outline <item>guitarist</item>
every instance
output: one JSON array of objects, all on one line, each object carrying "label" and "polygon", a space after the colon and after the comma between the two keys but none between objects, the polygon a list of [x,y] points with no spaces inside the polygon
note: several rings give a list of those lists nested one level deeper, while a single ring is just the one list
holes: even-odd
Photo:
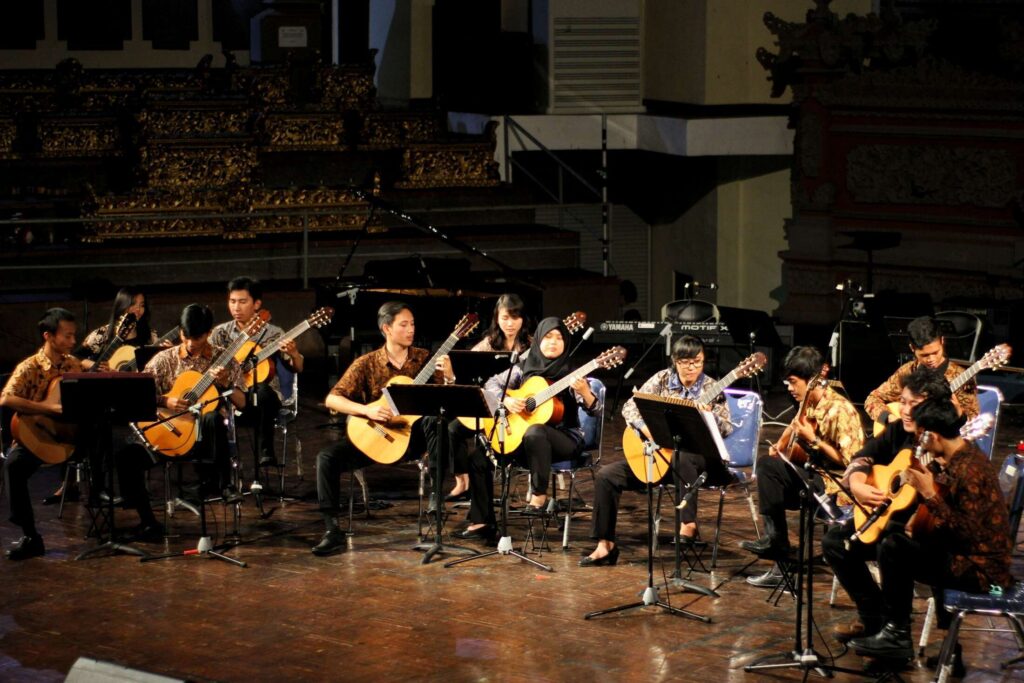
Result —
[{"label": "guitarist", "polygon": [[[591,537],[598,541],[598,548],[578,562],[582,567],[612,565],[617,562],[619,551],[615,541],[618,501],[623,490],[643,490],[647,486],[633,472],[626,459],[602,467],[595,478],[593,522]],[[704,371],[705,349],[702,341],[698,338],[687,335],[676,340],[670,349],[674,367],[658,371],[641,386],[639,393],[653,394],[664,397],[699,400],[705,388],[714,382]],[[720,459],[714,458],[708,463],[702,454],[681,452],[678,461],[672,463],[671,469],[678,494],[697,479],[701,472],[707,471],[712,484],[727,483],[731,475]],[[724,393],[717,396],[711,408],[720,433],[725,438],[732,430],[729,408]],[[692,543],[696,536],[696,505],[690,503],[681,512],[680,538],[683,543]],[[634,401],[631,397],[623,406],[622,413],[627,425],[640,430],[649,441],[651,436]]]},{"label": "guitarist", "polygon": [[[802,412],[787,429],[784,435],[802,445],[812,463],[831,469],[845,469],[853,455],[862,449],[864,442],[864,432],[858,412],[851,402],[832,388],[822,376],[825,365],[821,352],[813,346],[798,346],[789,351],[784,362],[784,382],[793,398],[801,404]],[[822,480],[821,475],[798,464],[794,467],[783,459],[783,454],[775,444],[769,447],[768,455],[760,457],[755,466],[760,511],[765,521],[765,535],[755,541],[742,541],[740,547],[766,559],[776,560],[787,556],[790,548],[786,510],[798,509],[805,480],[832,497],[838,496],[839,488],[831,479]],[[773,569],[759,576],[748,578],[748,583],[760,587],[776,587],[782,580],[781,574]]]},{"label": "guitarist", "polygon": [[[76,321],[72,313],[64,308],[50,308],[38,322],[38,330],[44,343],[37,353],[19,362],[0,395],[0,407],[25,415],[46,415],[60,418],[62,411],[62,405],[45,401],[52,382],[68,372],[82,371],[81,361],[70,355],[76,344]],[[10,560],[21,560],[43,555],[45,551],[43,540],[37,531],[27,481],[44,462],[22,445],[15,441],[4,464],[11,511],[10,521],[22,528],[23,536],[7,554]]]},{"label": "guitarist", "polygon": [[[214,360],[224,352],[223,348],[210,343],[213,315],[209,307],[192,302],[183,309],[180,320],[181,345],[160,351],[146,364],[144,372],[154,374],[158,394],[157,405],[176,412],[189,408],[189,402],[185,397],[167,396],[179,375],[187,371],[205,373],[210,370]],[[213,463],[214,473],[204,471],[201,476],[210,486],[214,477],[225,502],[230,503],[239,501],[242,497],[232,483],[227,429],[218,411],[214,410],[203,415],[199,420],[200,436],[187,456]],[[233,389],[229,399],[234,406],[241,409],[246,405],[240,366],[233,358],[223,365],[210,371],[219,390]]]},{"label": "guitarist", "polygon": [[[385,341],[383,347],[355,359],[327,396],[325,403],[328,409],[350,416],[360,416],[380,422],[387,422],[394,415],[386,405],[372,403],[380,398],[389,380],[400,375],[414,379],[429,360],[431,355],[427,350],[414,347],[415,321],[412,311],[405,303],[394,301],[382,304],[378,312],[377,323]],[[352,445],[346,432],[342,431],[337,442],[317,454],[317,495],[326,530],[321,540],[312,550],[313,555],[326,556],[342,551],[345,546],[345,536],[338,526],[336,518],[340,501],[340,474],[344,471],[353,471],[376,463]],[[436,418],[426,416],[413,423],[409,445],[402,459],[418,457],[426,450],[434,453],[433,442],[436,437]],[[446,355],[438,360],[433,379],[435,383],[453,384],[455,380],[450,360]]]},{"label": "guitarist", "polygon": [[[258,467],[276,467],[274,424],[282,405],[282,397],[279,376],[275,373],[269,381],[255,383],[249,407],[239,418],[239,424],[251,426],[259,431],[259,442]],[[210,336],[210,343],[215,346],[228,347],[262,309],[263,287],[258,280],[243,276],[232,279],[228,284],[228,307],[232,320],[216,326]],[[303,370],[304,358],[293,339],[281,343],[280,359],[294,374]],[[265,347],[284,335],[283,329],[268,322],[259,336],[259,346]]]},{"label": "guitarist", "polygon": [[[532,496],[523,510],[523,514],[541,514],[546,507],[552,462],[568,460],[582,452],[584,439],[576,406],[581,404],[589,413],[602,409],[585,378],[581,377],[557,396],[565,407],[560,424],[532,424],[526,429],[521,445],[509,454],[530,468]],[[491,377],[484,385],[485,390],[500,398],[507,377],[509,391],[518,388],[532,377],[540,377],[551,384],[569,375],[570,332],[559,318],[549,317],[540,321],[533,336],[533,341],[528,351],[511,369]],[[490,540],[494,535],[496,528],[493,504],[493,473],[491,461],[480,448],[470,455],[470,525],[459,534],[460,538]],[[507,394],[503,403],[511,414],[524,414],[527,401]]]},{"label": "guitarist", "polygon": [[[937,522],[932,531],[909,534],[903,525],[891,525],[873,548],[852,540],[846,552],[843,541],[849,538],[850,526],[828,532],[823,543],[825,555],[839,580],[855,602],[863,625],[863,637],[854,638],[849,643],[858,654],[885,660],[910,660],[914,653],[909,629],[915,580],[932,585],[941,627],[948,627],[949,618],[941,603],[946,587],[978,594],[1011,586],[1010,561],[1012,546],[1009,531],[1008,510],[996,474],[984,454],[960,436],[959,430],[966,420],[949,398],[948,388],[945,396],[930,397],[911,410],[913,432],[919,438],[927,431],[924,448],[935,457],[929,467],[913,466],[907,470],[907,484],[917,490],[921,504]],[[858,498],[871,499],[871,489],[855,483],[859,468],[850,474],[851,489]],[[864,562],[877,559],[881,580],[880,587],[871,577]],[[939,486],[946,492],[939,496]]]},{"label": "guitarist", "polygon": [[[898,368],[895,373],[869,394],[864,403],[864,410],[872,420],[878,423],[897,422],[900,418],[887,411],[887,404],[900,400],[901,388],[900,377],[907,375],[917,367],[922,366],[937,371],[950,382],[963,372],[964,368],[946,358],[944,342],[935,319],[927,315],[915,319],[908,324],[909,347],[915,358]],[[969,381],[955,393],[955,402],[969,419],[976,417],[980,411],[977,396],[977,390],[975,381]]]},{"label": "guitarist", "polygon": [[126,313],[131,313],[135,318],[134,328],[125,336],[124,343],[130,346],[137,347],[145,345],[154,345],[158,343],[158,335],[150,323],[150,315],[145,294],[136,288],[124,287],[119,290],[115,297],[108,322],[88,334],[79,349],[75,352],[76,356],[83,359],[95,359],[114,337],[119,320]]}]

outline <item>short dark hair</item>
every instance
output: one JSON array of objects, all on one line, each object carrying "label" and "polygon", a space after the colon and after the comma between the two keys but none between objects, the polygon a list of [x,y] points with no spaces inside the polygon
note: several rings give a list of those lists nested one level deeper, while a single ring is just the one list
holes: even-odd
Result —
[{"label": "short dark hair", "polygon": [[402,310],[411,310],[405,302],[398,301],[385,302],[379,309],[377,316],[377,324],[378,328],[383,334],[383,327],[387,325],[391,326],[395,318]]},{"label": "short dark hair", "polygon": [[918,349],[922,348],[928,344],[940,339],[942,335],[936,320],[929,316],[923,316],[913,320],[908,324],[907,329],[910,344],[913,348]]},{"label": "short dark hair", "polygon": [[923,430],[936,433],[947,439],[956,438],[960,433],[960,429],[966,422],[966,416],[958,413],[956,406],[948,399],[929,398],[916,406],[911,413],[914,423]]},{"label": "short dark hair", "polygon": [[949,400],[951,393],[948,382],[942,374],[923,365],[918,365],[911,373],[900,376],[899,380],[901,388],[907,388],[915,395],[924,397]]},{"label": "short dark hair", "polygon": [[691,335],[684,335],[672,343],[671,352],[671,357],[673,361],[678,361],[684,359],[691,359],[705,351],[704,345],[701,339]]},{"label": "short dark hair", "polygon": [[261,282],[257,279],[246,276],[240,276],[234,278],[228,282],[227,289],[228,293],[235,291],[243,290],[248,292],[253,300],[262,300],[263,290]]},{"label": "short dark hair", "polygon": [[190,339],[195,339],[210,331],[213,327],[213,315],[211,310],[207,307],[201,304],[195,303],[191,303],[184,308],[180,317],[180,327],[185,336]]},{"label": "short dark hair", "polygon": [[796,346],[787,355],[784,362],[784,377],[793,376],[808,381],[818,376],[824,364],[824,359],[820,350],[811,346]]},{"label": "short dark hair", "polygon": [[47,310],[44,315],[37,323],[40,336],[41,337],[48,332],[52,335],[57,333],[60,322],[75,322],[75,317],[69,310],[59,307],[55,307]]}]

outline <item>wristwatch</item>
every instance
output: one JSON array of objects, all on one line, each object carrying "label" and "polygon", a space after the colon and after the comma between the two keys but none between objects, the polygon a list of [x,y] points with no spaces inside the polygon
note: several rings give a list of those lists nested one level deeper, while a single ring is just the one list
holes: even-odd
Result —
[{"label": "wristwatch", "polygon": [[821,438],[816,436],[814,440],[810,443],[810,447],[815,450],[819,450],[821,445]]}]

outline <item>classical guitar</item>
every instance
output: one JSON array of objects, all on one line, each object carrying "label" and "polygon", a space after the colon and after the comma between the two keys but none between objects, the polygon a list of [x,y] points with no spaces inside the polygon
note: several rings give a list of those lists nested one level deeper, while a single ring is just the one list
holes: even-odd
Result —
[{"label": "classical guitar", "polygon": [[[874,465],[868,478],[869,483],[885,493],[886,499],[881,505],[867,511],[856,505],[854,509],[855,538],[866,544],[871,544],[876,541],[894,516],[898,519],[909,519],[917,500],[917,490],[906,484],[906,471],[916,463],[922,467],[928,466],[933,459],[933,454],[925,450],[930,434],[925,432],[914,450],[907,448],[900,451],[889,465]],[[965,440],[974,441],[989,432],[994,422],[994,417],[986,412],[970,420],[960,429],[960,434]],[[920,511],[920,522],[915,516],[915,525],[920,528],[928,525],[925,512]]]},{"label": "classical guitar", "polygon": [[[575,335],[586,327],[587,315],[584,311],[575,311],[563,319],[563,323],[566,327],[571,335]],[[478,430],[478,424],[476,418],[458,417],[458,421],[464,426],[474,432]],[[480,420],[481,428],[485,420]]]},{"label": "classical guitar", "polygon": [[816,421],[806,416],[807,406],[807,401],[813,389],[817,386],[828,387],[827,376],[830,368],[827,363],[822,366],[817,377],[809,381],[795,417],[786,428],[775,445],[775,449],[778,455],[794,464],[802,466],[807,462],[809,457],[807,451],[811,447],[798,436],[798,428],[802,425],[808,425],[816,429]]},{"label": "classical guitar", "polygon": [[[108,365],[112,371],[127,372],[134,372],[138,370],[137,362],[135,355],[136,347],[128,345],[120,345],[111,356],[108,361]],[[161,346],[169,342],[176,345],[180,340],[180,326],[176,326],[156,340],[156,346]]]},{"label": "classical guitar", "polygon": [[[67,460],[75,449],[74,444],[77,430],[75,425],[53,416],[40,414],[22,415],[15,413],[11,420],[11,430],[15,440],[24,446],[46,464],[58,464]],[[44,401],[48,403],[60,403],[60,376],[50,381]]]},{"label": "classical guitar", "polygon": [[[616,346],[607,350],[591,361],[550,385],[544,378],[538,376],[530,377],[519,388],[507,390],[507,396],[522,399],[526,402],[526,408],[523,414],[510,413],[507,419],[508,425],[505,431],[504,453],[512,453],[520,446],[526,430],[534,424],[560,423],[564,414],[565,406],[555,397],[577,380],[584,377],[597,368],[609,369],[620,365],[628,354],[624,347]],[[491,436],[492,447],[501,453],[500,435],[497,429],[493,429],[494,419],[482,420],[482,429]]]},{"label": "classical guitar", "polygon": [[[369,458],[381,464],[391,464],[401,459],[408,447],[412,426],[421,416],[402,415],[394,417],[386,423],[369,419],[365,417],[352,415],[348,417],[346,429],[350,442]],[[469,335],[478,324],[478,315],[471,313],[463,317],[449,336],[437,351],[413,379],[401,375],[392,378],[387,384],[410,384],[419,385],[426,384],[434,374],[437,360],[449,353],[459,341]],[[383,396],[367,405],[374,406],[387,405],[387,398]]]},{"label": "classical guitar", "polygon": [[[757,352],[745,359],[726,375],[719,380],[709,384],[702,390],[701,395],[696,404],[702,408],[706,408],[729,386],[738,379],[749,377],[763,369],[767,360],[763,353]],[[627,426],[623,434],[622,443],[624,455],[631,470],[641,481],[648,481],[647,464],[644,452],[645,440],[634,428]],[[669,469],[673,452],[672,448],[661,448],[653,461],[652,482],[659,481]]]},{"label": "classical guitar", "polygon": [[252,337],[259,334],[266,323],[263,317],[256,316],[224,351],[212,362],[209,369],[202,373],[190,370],[183,372],[176,378],[172,387],[164,396],[184,399],[192,406],[200,406],[198,415],[189,410],[179,414],[165,407],[157,408],[158,420],[153,422],[141,422],[136,424],[136,428],[152,449],[168,457],[175,457],[187,454],[192,449],[198,435],[198,421],[200,416],[216,409],[218,392],[211,369],[218,367],[224,367],[235,355],[240,347]]},{"label": "classical guitar", "polygon": [[[93,371],[100,370],[100,363],[107,363],[113,370],[114,366],[110,362],[115,353],[119,350],[125,347],[126,340],[136,328],[137,324],[137,318],[132,312],[125,312],[118,320],[108,342],[100,351],[100,352],[94,360],[95,364],[91,369]],[[135,347],[128,347],[133,354]]]},{"label": "classical guitar", "polygon": [[282,344],[296,338],[306,331],[312,328],[319,328],[329,323],[334,316],[334,309],[330,307],[322,307],[300,323],[266,346],[262,347],[252,340],[246,341],[235,355],[235,360],[242,365],[246,387],[251,388],[256,382],[264,382],[273,377],[274,373],[274,365],[270,360],[271,356],[279,351]]},{"label": "classical guitar", "polygon": [[[980,359],[950,381],[950,390],[954,394],[981,371],[987,369],[997,369],[1008,363],[1012,352],[1010,345],[1004,343],[996,346],[991,349]],[[900,417],[899,402],[891,402],[886,405],[886,412],[895,417],[890,422]],[[878,437],[884,430],[886,425],[876,421],[873,426],[873,436]]]}]

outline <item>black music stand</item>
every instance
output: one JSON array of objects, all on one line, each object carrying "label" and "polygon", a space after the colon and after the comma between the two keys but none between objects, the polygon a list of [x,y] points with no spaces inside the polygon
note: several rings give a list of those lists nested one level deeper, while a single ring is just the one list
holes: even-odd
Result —
[{"label": "black music stand", "polygon": [[79,554],[75,560],[82,560],[103,551],[147,557],[148,553],[129,544],[118,542],[115,518],[115,496],[114,491],[116,462],[114,456],[113,425],[127,425],[133,422],[156,419],[156,390],[154,376],[146,374],[110,372],[91,372],[87,373],[67,373],[61,377],[61,398],[63,416],[70,421],[93,424],[102,443],[98,444],[102,454],[102,461],[108,489],[107,511],[107,540],[103,541],[103,525],[97,526],[99,545]]},{"label": "black music stand", "polygon": [[455,376],[461,379],[463,385],[482,385],[490,378],[508,369],[511,360],[512,352],[506,351],[481,351],[453,350],[448,353]]},{"label": "black music stand", "polygon": [[[656,444],[663,443],[672,443],[674,449],[673,464],[682,449],[703,454],[707,457],[721,457],[724,447],[716,427],[711,413],[690,405],[676,403],[634,395],[634,401]],[[660,599],[653,578],[654,528],[653,482],[647,481],[648,516],[648,584],[643,593],[640,601],[588,613],[584,617],[585,619],[635,608],[653,605],[661,608],[672,614],[710,623],[710,618],[687,610],[674,607]],[[692,590],[706,596],[719,597],[715,591],[686,581],[677,576],[676,584],[685,589]],[[648,460],[648,472],[653,472],[653,458],[660,456],[652,444],[645,456]],[[702,414],[710,417],[710,423]]]},{"label": "black music stand", "polygon": [[477,386],[422,384],[392,384],[383,391],[392,411],[397,415],[432,415],[438,418],[436,427],[437,433],[435,452],[430,454],[434,459],[434,480],[433,493],[435,501],[435,538],[432,544],[422,543],[415,545],[412,549],[426,551],[421,564],[428,564],[435,554],[453,551],[478,555],[478,550],[454,545],[444,545],[442,541],[444,502],[441,492],[443,475],[442,458],[449,457],[445,446],[447,434],[447,419],[458,417],[480,418],[492,416],[493,410],[488,404],[483,390]]},{"label": "black music stand", "polygon": [[[785,347],[768,313],[760,310],[723,306],[719,306],[720,319],[727,327],[735,345],[745,349],[748,356],[756,351],[756,346],[768,347],[771,351],[768,370],[770,384],[774,374],[772,365],[778,351]],[[755,373],[750,376],[750,388],[761,393],[759,375]]]}]

